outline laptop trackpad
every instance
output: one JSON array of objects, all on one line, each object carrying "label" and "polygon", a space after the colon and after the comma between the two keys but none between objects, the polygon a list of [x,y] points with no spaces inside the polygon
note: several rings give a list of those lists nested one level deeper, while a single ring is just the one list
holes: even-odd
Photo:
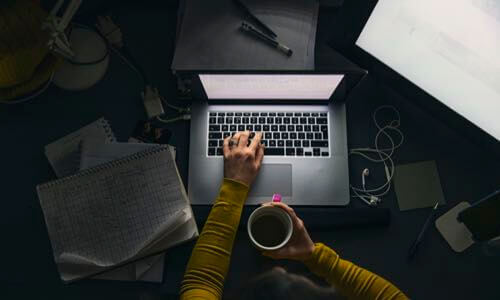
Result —
[{"label": "laptop trackpad", "polygon": [[263,164],[255,181],[253,185],[249,194],[250,197],[256,197],[269,196],[270,199],[274,193],[278,193],[284,196],[292,196],[292,164]]}]

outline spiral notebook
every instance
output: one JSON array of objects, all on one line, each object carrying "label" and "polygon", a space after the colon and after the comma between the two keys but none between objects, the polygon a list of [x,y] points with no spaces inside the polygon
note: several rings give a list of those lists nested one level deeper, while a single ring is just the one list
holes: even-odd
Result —
[{"label": "spiral notebook", "polygon": [[196,237],[198,233],[196,229],[188,239],[184,234],[182,240],[175,237],[178,228],[186,228],[185,224],[194,220],[190,206],[169,148],[165,145],[147,149],[127,157],[81,171],[73,175],[51,182],[37,186],[38,195],[45,219],[56,263],[63,281],[68,282],[98,274],[144,257],[159,253],[168,248]]},{"label": "spiral notebook", "polygon": [[92,123],[56,141],[45,146],[45,153],[53,169],[58,177],[62,177],[71,175],[77,172],[79,168],[80,151],[79,150],[80,144],[85,138],[90,138],[104,142],[114,142],[116,139],[108,121],[104,118],[100,118]]}]

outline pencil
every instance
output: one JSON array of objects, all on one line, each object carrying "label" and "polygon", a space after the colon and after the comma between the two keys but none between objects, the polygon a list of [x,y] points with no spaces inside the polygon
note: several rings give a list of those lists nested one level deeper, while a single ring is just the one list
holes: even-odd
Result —
[{"label": "pencil", "polygon": [[292,56],[293,52],[290,48],[282,44],[266,35],[252,27],[252,26],[244,22],[243,22],[240,27],[242,31],[259,39],[266,43],[282,52],[288,56]]}]

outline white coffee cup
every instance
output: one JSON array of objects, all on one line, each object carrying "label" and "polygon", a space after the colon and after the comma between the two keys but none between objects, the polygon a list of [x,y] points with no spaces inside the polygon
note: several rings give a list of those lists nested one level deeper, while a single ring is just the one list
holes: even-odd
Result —
[{"label": "white coffee cup", "polygon": [[248,234],[253,245],[258,249],[267,251],[280,249],[287,244],[291,237],[293,232],[293,224],[290,215],[284,210],[282,208],[270,206],[261,206],[253,211],[248,220],[247,227]]}]

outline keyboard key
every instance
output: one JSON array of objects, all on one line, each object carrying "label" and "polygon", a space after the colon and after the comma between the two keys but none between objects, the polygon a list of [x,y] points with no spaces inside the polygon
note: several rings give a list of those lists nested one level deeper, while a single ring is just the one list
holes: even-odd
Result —
[{"label": "keyboard key", "polygon": [[312,113],[311,116],[314,117],[318,117],[319,115],[319,113]]},{"label": "keyboard key", "polygon": [[261,124],[265,124],[266,122],[266,118],[262,117],[259,117],[258,119],[258,123]]},{"label": "keyboard key", "polygon": [[325,125],[321,125],[320,129],[322,132],[326,132],[328,129],[329,128]]},{"label": "keyboard key", "polygon": [[296,155],[299,156],[303,156],[304,153],[303,148],[297,148],[296,151]]},{"label": "keyboard key", "polygon": [[229,132],[225,132],[224,131],[223,136],[224,139],[230,136],[232,134]]},{"label": "keyboard key", "polygon": [[263,131],[270,131],[270,125],[263,125]]},{"label": "keyboard key", "polygon": [[290,124],[291,121],[290,118],[286,117],[284,118],[283,119],[283,123],[286,124]]},{"label": "keyboard key", "polygon": [[267,118],[267,123],[269,124],[273,124],[274,122],[274,118],[270,117]]},{"label": "keyboard key", "polygon": [[322,137],[321,133],[318,132],[314,134],[315,139],[317,140],[321,140],[322,138]]},{"label": "keyboard key", "polygon": [[295,130],[295,126],[293,125],[288,125],[287,128],[288,131],[294,131]]},{"label": "keyboard key", "polygon": [[209,132],[209,139],[221,139],[222,137],[222,133],[218,132]]},{"label": "keyboard key", "polygon": [[286,155],[289,156],[294,156],[295,154],[295,149],[293,148],[286,148]]},{"label": "keyboard key", "polygon": [[290,139],[296,139],[297,137],[297,133],[293,132],[291,133],[290,134]]},{"label": "keyboard key", "polygon": [[287,148],[288,147],[292,147],[293,145],[293,141],[289,140],[288,140],[285,142]]},{"label": "keyboard key", "polygon": [[233,118],[231,117],[226,117],[226,124],[232,124],[233,122]]},{"label": "keyboard key", "polygon": [[307,118],[303,117],[299,119],[300,124],[307,124]]},{"label": "keyboard key", "polygon": [[209,115],[210,117],[214,117],[218,115],[217,114],[216,112],[210,112]]},{"label": "keyboard key", "polygon": [[317,118],[316,120],[316,124],[327,124],[327,118]]},{"label": "keyboard key", "polygon": [[245,124],[249,124],[250,122],[249,123],[249,118],[247,117],[243,117],[242,119],[242,123]]},{"label": "keyboard key", "polygon": [[302,144],[304,148],[309,148],[310,146],[310,141],[309,140],[306,140],[302,141]]},{"label": "keyboard key", "polygon": [[266,132],[264,135],[264,138],[267,139],[272,139],[272,134],[270,132]]},{"label": "keyboard key", "polygon": [[216,122],[216,118],[214,117],[210,117],[209,120],[209,124],[215,124]]},{"label": "keyboard key", "polygon": [[269,140],[269,147],[276,147],[276,140]]},{"label": "keyboard key", "polygon": [[296,117],[299,117],[303,115],[301,114],[303,113],[298,112],[294,113],[295,118]]},{"label": "keyboard key", "polygon": [[281,138],[285,140],[288,139],[289,134],[287,133],[289,132],[282,132],[281,134]]},{"label": "keyboard key", "polygon": [[298,118],[294,117],[293,119],[292,117],[292,124],[298,124]]},{"label": "keyboard key", "polygon": [[220,112],[219,111],[218,116],[220,116],[224,117],[226,115],[225,112]]},{"label": "keyboard key", "polygon": [[241,117],[235,117],[234,120],[234,124],[241,124]]},{"label": "keyboard key", "polygon": [[249,131],[253,131],[253,125],[246,125],[246,130]]},{"label": "keyboard key", "polygon": [[278,140],[277,142],[277,146],[280,147],[284,147],[284,140]]},{"label": "keyboard key", "polygon": [[325,131],[323,133],[323,138],[324,140],[328,140],[328,133],[329,132]]},{"label": "keyboard key", "polygon": [[268,141],[266,140],[261,140],[261,144],[263,144],[266,148],[268,145]]},{"label": "keyboard key", "polygon": [[264,150],[264,154],[268,156],[283,156],[284,154],[284,149],[282,148],[265,148]]},{"label": "keyboard key", "polygon": [[216,152],[216,149],[214,148],[208,148],[208,155],[210,156],[214,156]]},{"label": "keyboard key", "polygon": [[312,128],[313,126],[313,131],[316,132],[320,131],[319,130],[319,126],[317,125],[313,125]]},{"label": "keyboard key", "polygon": [[278,125],[271,125],[271,131],[276,132],[274,131],[278,131]]},{"label": "keyboard key", "polygon": [[279,131],[286,131],[286,125],[280,125],[279,127]]},{"label": "keyboard key", "polygon": [[219,131],[221,130],[221,126],[219,125],[209,125],[209,131]]},{"label": "keyboard key", "polygon": [[253,117],[251,118],[250,119],[250,123],[253,124],[257,124],[258,118],[254,117]]},{"label": "keyboard key", "polygon": [[235,116],[234,115],[234,113],[230,112],[229,112],[225,115],[229,117]]},{"label": "keyboard key", "polygon": [[308,118],[308,124],[315,124],[315,118]]},{"label": "keyboard key", "polygon": [[312,140],[314,137],[313,138],[313,133],[309,132],[307,134],[306,132],[306,137],[308,140]]},{"label": "keyboard key", "polygon": [[223,151],[222,148],[217,148],[216,151],[216,155],[220,156],[223,155]]},{"label": "keyboard key", "polygon": [[208,142],[209,147],[217,147],[218,145],[218,144],[217,140],[209,140],[209,144]]},{"label": "keyboard key", "polygon": [[278,124],[282,124],[282,120],[283,121],[281,117],[276,117],[275,119],[275,123]]},{"label": "keyboard key", "polygon": [[253,118],[254,117],[259,116],[259,113],[255,112],[251,114]]},{"label": "keyboard key", "polygon": [[297,125],[296,124],[295,129],[297,132],[302,131],[303,131],[303,126],[301,125]]},{"label": "keyboard key", "polygon": [[267,117],[268,115],[268,113],[266,112],[262,112],[261,111],[260,116]]},{"label": "keyboard key", "polygon": [[253,139],[255,136],[255,132],[250,132],[249,137],[251,139]]},{"label": "keyboard key", "polygon": [[320,149],[318,148],[313,148],[313,155],[316,156],[320,156]]},{"label": "keyboard key", "polygon": [[271,117],[275,117],[276,115],[276,113],[269,113],[270,118]]},{"label": "keyboard key", "polygon": [[230,125],[230,131],[237,131],[237,126],[235,125]]},{"label": "keyboard key", "polygon": [[217,123],[220,124],[224,124],[225,120],[225,118],[223,117],[218,117],[217,119]]},{"label": "keyboard key", "polygon": [[309,117],[310,115],[310,113],[303,113],[304,118],[305,117]]},{"label": "keyboard key", "polygon": [[235,116],[237,116],[241,117],[242,115],[242,113],[241,112],[237,112],[236,111]]},{"label": "keyboard key", "polygon": [[293,113],[286,113],[286,116],[289,117],[293,116]]},{"label": "keyboard key", "polygon": [[310,132],[312,127],[310,126],[312,125],[305,125],[304,127],[304,131],[309,132]]},{"label": "keyboard key", "polygon": [[304,152],[305,156],[312,156],[312,152],[305,152],[305,154]]},{"label": "keyboard key", "polygon": [[251,114],[250,112],[245,112],[244,111],[243,116],[249,117]]},{"label": "keyboard key", "polygon": [[311,147],[328,147],[328,141],[324,141],[315,140],[311,141]]},{"label": "keyboard key", "polygon": [[294,143],[294,147],[301,147],[301,141],[299,140],[295,140]]},{"label": "keyboard key", "polygon": [[254,125],[254,129],[257,133],[258,132],[262,131],[262,125]]},{"label": "keyboard key", "polygon": [[278,132],[274,132],[273,135],[273,139],[280,139],[280,133]]},{"label": "keyboard key", "polygon": [[327,115],[327,113],[320,113],[320,117],[326,117]]},{"label": "keyboard key", "polygon": [[229,126],[227,125],[222,125],[221,127],[221,131],[229,131]]},{"label": "keyboard key", "polygon": [[245,125],[238,125],[238,131],[245,131]]},{"label": "keyboard key", "polygon": [[305,139],[305,133],[303,132],[299,132],[298,134],[298,138],[302,140]]},{"label": "keyboard key", "polygon": [[278,117],[282,117],[286,114],[284,112],[280,112],[277,114]]},{"label": "keyboard key", "polygon": [[329,154],[328,152],[321,152],[321,156],[325,157],[326,155],[326,157],[330,155]]}]

